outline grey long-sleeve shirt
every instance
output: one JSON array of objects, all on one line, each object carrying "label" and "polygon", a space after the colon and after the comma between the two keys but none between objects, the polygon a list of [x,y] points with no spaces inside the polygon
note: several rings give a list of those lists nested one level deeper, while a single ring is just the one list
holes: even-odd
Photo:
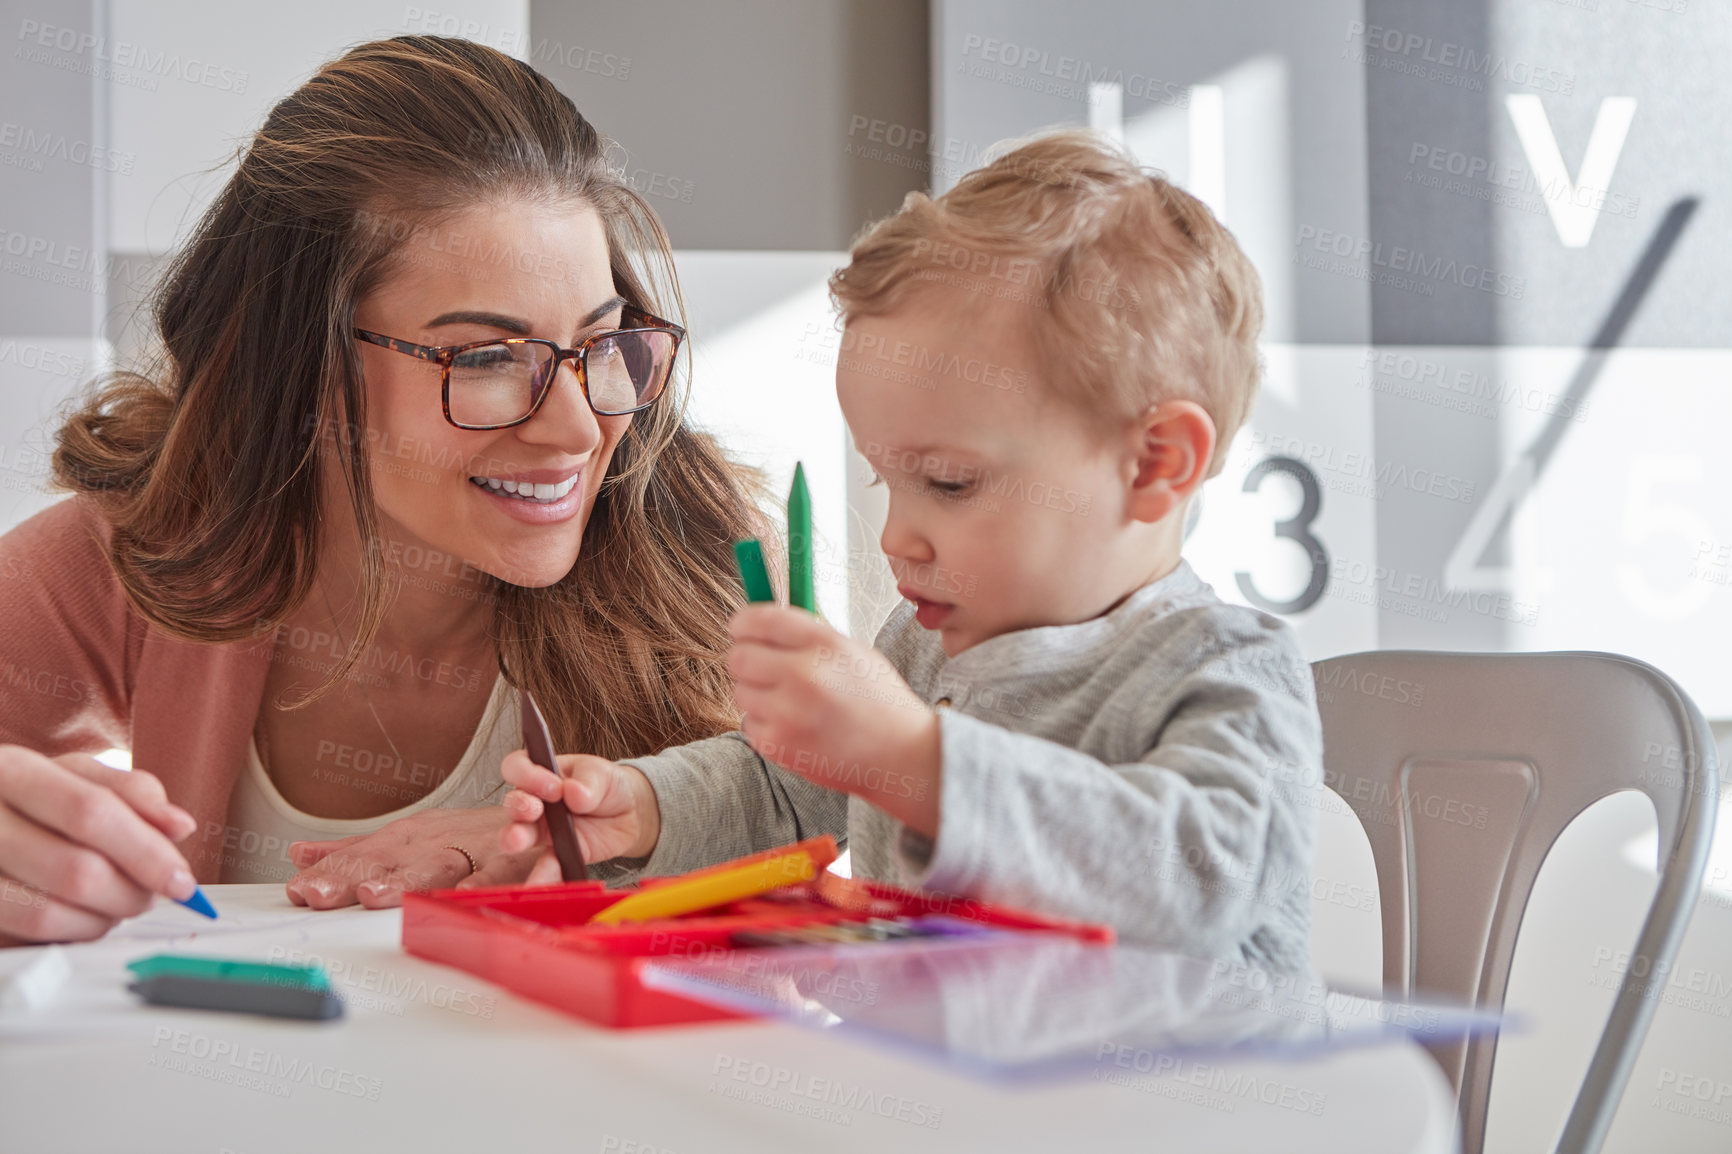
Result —
[{"label": "grey long-sleeve shirt", "polygon": [[[1307,967],[1314,818],[1322,778],[1321,735],[1311,674],[1286,626],[1270,615],[1222,603],[1183,561],[1173,573],[1138,590],[1102,617],[1076,624],[1027,629],[991,638],[949,659],[937,634],[920,627],[906,601],[893,611],[874,642],[923,701],[940,705],[942,764],[939,833],[927,840],[872,805],[768,763],[737,732],[630,760],[654,785],[662,818],[660,841],[641,871],[652,876],[677,873],[826,832],[846,837],[856,875],[1115,926],[1123,941],[1288,970]],[[894,781],[894,767],[830,765],[828,781]]]}]

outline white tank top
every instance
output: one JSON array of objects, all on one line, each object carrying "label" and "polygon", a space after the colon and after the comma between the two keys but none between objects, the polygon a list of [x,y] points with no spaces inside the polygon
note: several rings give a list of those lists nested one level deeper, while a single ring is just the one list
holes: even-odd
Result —
[{"label": "white tank top", "polygon": [[[519,692],[498,676],[478,728],[456,767],[438,786],[411,804],[374,817],[358,819],[325,818],[307,814],[288,803],[266,773],[254,741],[249,741],[247,761],[232,790],[222,848],[221,883],[285,882],[299,872],[286,854],[289,843],[305,840],[329,840],[374,832],[394,820],[431,808],[475,808],[497,804],[508,790],[499,773],[504,755],[522,746]],[[425,787],[432,774],[426,765],[401,766],[394,757],[379,757],[371,751],[340,746],[321,757],[313,772],[324,778],[387,796]]]}]

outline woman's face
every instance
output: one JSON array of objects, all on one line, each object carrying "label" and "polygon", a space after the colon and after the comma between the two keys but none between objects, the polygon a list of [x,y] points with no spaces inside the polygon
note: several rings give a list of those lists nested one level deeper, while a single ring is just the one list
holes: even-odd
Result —
[{"label": "woman's face", "polygon": [[[596,416],[583,397],[572,360],[564,361],[550,393],[533,419],[513,427],[490,431],[464,431],[447,422],[441,408],[441,367],[369,342],[358,342],[367,392],[367,449],[387,557],[418,545],[422,556],[454,558],[444,575],[453,576],[460,561],[519,586],[542,587],[556,583],[572,569],[602,479],[632,416]],[[418,345],[447,346],[503,337],[538,337],[572,348],[589,335],[619,326],[622,302],[614,290],[603,223],[594,208],[580,203],[549,204],[514,200],[477,206],[413,233],[403,242],[389,278],[356,306],[356,326]]]}]

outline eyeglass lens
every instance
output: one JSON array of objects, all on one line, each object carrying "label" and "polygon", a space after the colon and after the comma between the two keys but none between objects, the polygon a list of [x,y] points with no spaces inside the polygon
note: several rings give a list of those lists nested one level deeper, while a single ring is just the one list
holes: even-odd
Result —
[{"label": "eyeglass lens", "polygon": [[[517,421],[534,410],[553,377],[554,351],[546,344],[501,342],[468,349],[454,357],[449,374],[449,403],[452,420],[465,425],[502,425]],[[589,346],[584,355],[584,374],[592,408],[603,415],[627,412],[653,401],[666,385],[674,359],[675,339],[668,331],[625,331],[605,337]]]}]

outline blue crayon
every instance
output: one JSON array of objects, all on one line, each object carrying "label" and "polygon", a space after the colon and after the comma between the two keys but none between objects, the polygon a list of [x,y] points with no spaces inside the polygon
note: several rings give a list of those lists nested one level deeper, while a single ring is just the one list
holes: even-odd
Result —
[{"label": "blue crayon", "polygon": [[186,900],[174,899],[177,903],[202,915],[213,920],[218,917],[217,912],[199,888],[195,887],[193,894]]}]

